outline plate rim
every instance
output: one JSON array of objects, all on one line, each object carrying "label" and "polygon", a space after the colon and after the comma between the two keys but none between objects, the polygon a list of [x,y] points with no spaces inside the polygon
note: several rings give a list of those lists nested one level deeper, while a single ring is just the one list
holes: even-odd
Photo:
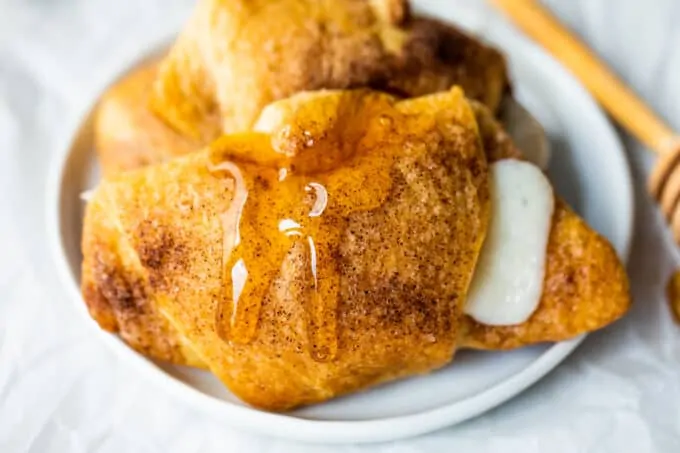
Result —
[{"label": "plate rim", "polygon": [[[136,62],[142,61],[176,36],[176,31],[150,41],[149,46],[137,46],[121,59],[122,70],[113,75],[103,89],[97,90],[84,109],[80,111],[50,160],[50,168],[46,186],[46,227],[51,257],[69,305],[83,316],[83,320],[124,363],[131,365],[151,383],[159,384],[171,397],[240,429],[263,435],[307,442],[320,442],[331,444],[380,442],[412,437],[453,425],[477,416],[510,400],[543,378],[574,351],[587,335],[552,345],[524,369],[500,382],[466,399],[411,414],[365,420],[315,420],[279,413],[272,413],[214,398],[176,379],[127,346],[114,335],[100,329],[90,316],[82,299],[78,283],[72,276],[63,241],[61,210],[62,189],[65,169],[79,130],[94,110],[105,89],[133,67]],[[633,181],[629,162],[620,138],[599,106],[581,84],[554,58],[523,36],[516,36],[501,29],[494,29],[491,37],[483,34],[482,39],[494,41],[502,51],[506,47],[496,42],[499,36],[512,39],[512,45],[533,60],[539,60],[562,79],[561,84],[565,83],[578,92],[581,102],[587,104],[591,113],[597,117],[602,134],[608,136],[614,155],[619,155],[626,192],[622,197],[620,209],[627,220],[626,233],[619,255],[624,263],[628,262],[635,224]]]}]

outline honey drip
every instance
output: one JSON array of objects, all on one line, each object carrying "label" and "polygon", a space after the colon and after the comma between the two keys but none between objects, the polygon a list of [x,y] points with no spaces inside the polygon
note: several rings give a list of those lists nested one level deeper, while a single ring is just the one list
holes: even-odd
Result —
[{"label": "honey drip", "polygon": [[[223,242],[222,272],[223,292],[216,314],[217,332],[224,341],[245,345],[255,339],[263,300],[267,297],[281,272],[282,264],[293,247],[302,243],[307,251],[307,269],[303,281],[285,282],[289,284],[301,285],[310,356],[317,361],[331,361],[337,354],[337,312],[340,284],[337,253],[344,231],[345,219],[353,212],[376,208],[384,201],[391,186],[389,174],[392,165],[389,147],[383,146],[369,152],[358,152],[360,136],[352,140],[346,137],[342,153],[334,149],[335,165],[328,169],[329,146],[321,140],[307,143],[317,149],[305,148],[304,161],[276,152],[269,135],[254,132],[222,138],[212,146],[212,163],[209,169],[216,176],[233,179],[233,198],[229,208],[222,216]],[[310,152],[323,154],[324,168],[318,171],[310,165]],[[389,122],[376,121],[381,129]],[[367,130],[365,122],[362,129]]]}]

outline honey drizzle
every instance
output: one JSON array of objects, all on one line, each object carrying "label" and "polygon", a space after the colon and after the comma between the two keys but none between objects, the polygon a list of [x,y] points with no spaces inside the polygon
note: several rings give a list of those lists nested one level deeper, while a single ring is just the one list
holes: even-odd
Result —
[{"label": "honey drizzle", "polygon": [[[221,217],[223,238],[222,243],[222,280],[224,287],[225,303],[218,304],[217,320],[216,327],[219,335],[224,338],[229,335],[225,326],[234,325],[236,312],[234,308],[240,298],[243,289],[243,285],[234,286],[235,272],[245,272],[245,266],[238,265],[244,261],[240,260],[233,266],[228,265],[232,256],[237,255],[235,252],[241,243],[240,223],[242,214],[248,197],[248,190],[242,173],[239,167],[232,162],[225,161],[215,165],[210,165],[209,169],[212,173],[225,172],[234,180],[234,195],[229,208]],[[237,274],[240,280],[244,280],[247,276],[242,276]],[[226,316],[228,322],[223,321]]]},{"label": "honey drizzle", "polygon": [[[385,134],[393,122],[383,114],[374,124],[378,129],[370,133],[367,119],[357,116],[353,125],[355,130],[363,130],[366,135],[373,135],[370,140],[364,140],[363,152],[349,156],[359,148],[359,138],[342,153],[337,154],[337,167],[317,172],[309,166],[309,149],[305,150],[305,168],[304,173],[296,173],[295,157],[283,156],[273,149],[269,135],[255,132],[223,137],[212,148],[212,157],[217,156],[218,163],[210,165],[209,171],[234,179],[234,198],[229,208],[222,217],[223,241],[222,275],[223,292],[216,314],[217,333],[225,342],[247,344],[256,336],[262,303],[279,274],[286,256],[294,245],[302,240],[308,252],[309,266],[303,289],[305,318],[310,354],[314,360],[322,362],[331,360],[337,355],[337,314],[340,284],[340,273],[334,256],[344,231],[343,220],[352,213],[376,208],[384,202],[391,186],[390,172],[394,153],[386,143]],[[329,153],[320,139],[312,145],[319,149],[311,152]],[[384,145],[379,147],[370,146],[372,142]]]}]

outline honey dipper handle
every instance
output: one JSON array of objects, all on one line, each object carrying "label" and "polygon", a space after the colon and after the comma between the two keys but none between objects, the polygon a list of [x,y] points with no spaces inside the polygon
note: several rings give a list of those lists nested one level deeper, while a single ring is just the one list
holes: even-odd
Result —
[{"label": "honey dipper handle", "polygon": [[614,118],[641,141],[658,154],[669,152],[677,142],[677,135],[659,118],[626,86],[582,43],[575,37],[535,0],[492,0],[495,5],[513,19],[518,26],[547,49],[559,60],[573,72]]}]

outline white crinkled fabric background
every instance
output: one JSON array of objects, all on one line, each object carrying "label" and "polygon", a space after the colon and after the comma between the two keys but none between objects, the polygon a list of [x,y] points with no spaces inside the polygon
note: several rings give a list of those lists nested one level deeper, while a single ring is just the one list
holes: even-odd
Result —
[{"label": "white crinkled fabric background", "polygon": [[[636,304],[631,315],[608,331],[593,335],[551,375],[511,402],[473,421],[416,439],[393,444],[329,447],[296,444],[235,431],[191,410],[136,375],[89,332],[64,299],[46,247],[44,204],[45,176],[51,158],[92,98],[120,69],[121,62],[134,55],[140,44],[179,28],[192,6],[190,0],[0,0],[0,452],[144,452],[365,452],[415,452],[450,451],[473,452],[680,452],[680,327],[672,324],[662,292],[668,275],[678,266],[677,254],[650,200],[645,196],[643,182],[653,160],[637,143],[625,138],[637,185],[636,233],[630,267]],[[675,129],[680,130],[680,3],[676,0],[549,0],[545,2],[586,39]],[[480,0],[426,0],[448,1],[462,22],[480,33],[503,20]]]}]

